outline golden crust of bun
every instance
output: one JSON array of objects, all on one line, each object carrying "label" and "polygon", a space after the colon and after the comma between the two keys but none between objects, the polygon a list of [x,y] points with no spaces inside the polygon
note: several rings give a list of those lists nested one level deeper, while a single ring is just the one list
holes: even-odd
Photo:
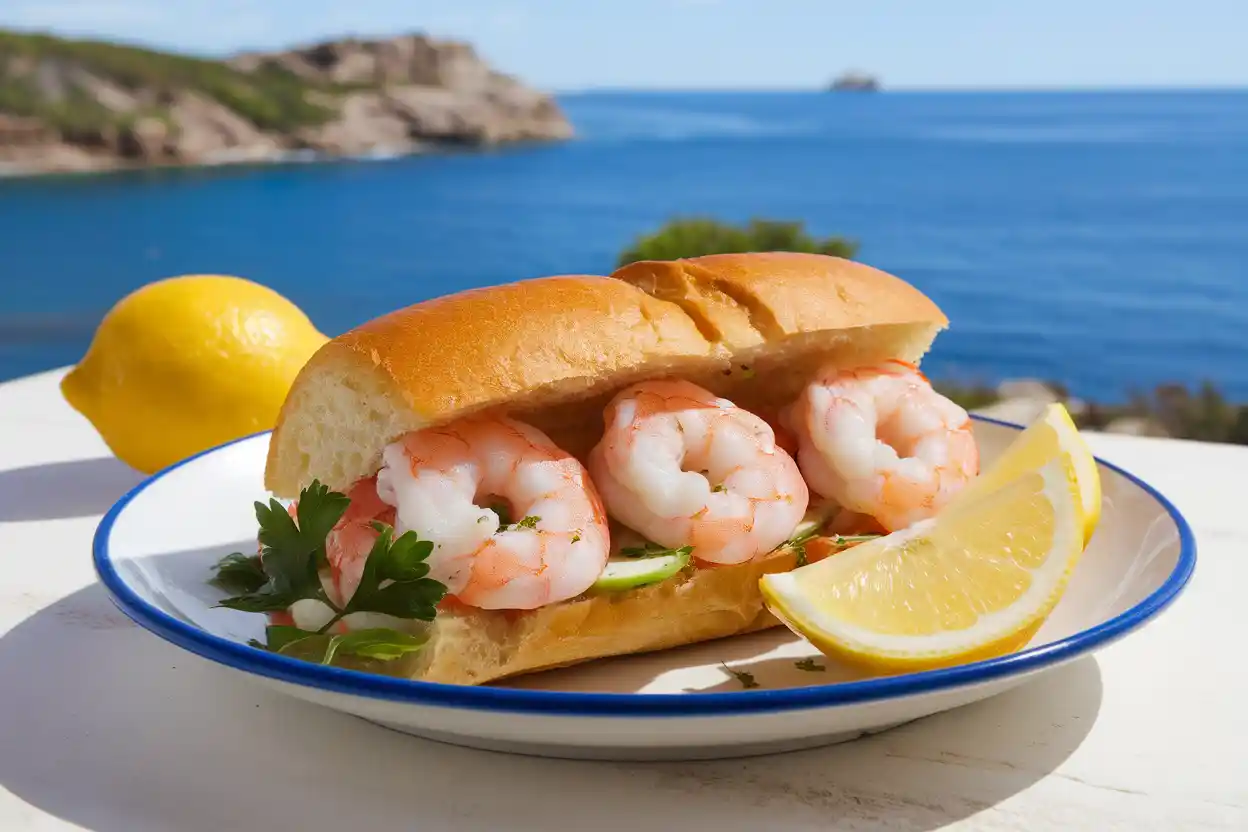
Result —
[{"label": "golden crust of bun", "polygon": [[681,306],[708,339],[728,345],[733,351],[742,351],[795,336],[893,324],[929,323],[944,327],[949,321],[931,299],[900,278],[861,263],[825,255],[784,252],[762,252],[743,254],[719,254],[672,261],[641,261],[623,267],[612,274],[654,297]]},{"label": "golden crust of bun", "polygon": [[315,477],[334,488],[344,488],[379,467],[382,447],[402,433],[493,407],[571,397],[618,375],[624,378],[641,367],[659,363],[677,370],[695,361],[710,361],[711,346],[681,310],[609,277],[576,275],[541,278],[466,291],[422,302],[374,319],[331,340],[316,352],[296,378],[279,415],[270,444],[265,486],[281,496],[294,496]]},{"label": "golden crust of bun", "polygon": [[546,431],[572,454],[583,455],[601,433],[601,409],[613,391],[644,378],[678,374],[750,409],[763,409],[794,397],[816,365],[837,361],[851,364],[894,357],[917,362],[947,320],[933,302],[905,281],[866,265],[825,255],[776,253],[714,255],[675,261],[642,261],[621,268],[610,277],[574,275],[539,278],[461,292],[412,305],[363,324],[325,344],[299,373],[279,414],[269,447],[264,484],[277,496],[293,497],[314,478],[341,490],[378,468],[382,447],[404,433],[489,409],[504,409]]}]

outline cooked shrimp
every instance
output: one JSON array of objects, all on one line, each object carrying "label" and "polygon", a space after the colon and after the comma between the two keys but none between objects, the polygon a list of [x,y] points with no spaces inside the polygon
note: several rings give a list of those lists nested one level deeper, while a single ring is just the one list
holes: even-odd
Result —
[{"label": "cooked shrimp", "polygon": [[350,501],[346,510],[327,537],[326,552],[329,569],[329,585],[326,590],[331,599],[340,606],[344,605],[354,592],[362,576],[365,564],[378,535],[372,524],[376,520],[392,526],[394,522],[394,509],[378,497],[376,478],[370,477],[357,483],[347,494]]},{"label": "cooked shrimp", "polygon": [[654,542],[667,547],[693,546],[693,556],[702,562],[724,564],[743,562],[772,550],[789,538],[806,511],[810,493],[793,458],[776,445],[774,432],[764,420],[691,383],[681,380],[644,381],[623,391],[607,406],[605,434],[589,455],[588,466],[610,512],[619,521]]},{"label": "cooked shrimp", "polygon": [[[393,525],[394,510],[377,497],[375,476],[357,482],[346,494],[350,502],[342,516],[327,535],[326,544],[327,567],[320,570],[319,577],[327,598],[337,607],[342,608],[353,594],[361,579],[364,567],[378,533],[372,526],[374,520]],[[329,623],[335,614],[332,608],[318,600],[309,598],[296,601],[287,611],[270,613],[270,624],[294,625],[306,630],[317,630]],[[329,632],[342,633],[352,629],[372,627],[394,627],[402,622],[398,619],[377,613],[361,612],[348,615],[331,626]],[[288,513],[297,521],[297,501],[288,506]]]},{"label": "cooked shrimp", "polygon": [[816,376],[785,415],[799,442],[798,463],[811,489],[848,510],[872,516],[887,530],[894,531],[934,515],[978,472],[979,456],[967,411],[935,391],[915,366],[896,360],[848,371],[828,370]]},{"label": "cooked shrimp", "polygon": [[[435,545],[429,559],[430,577],[442,582],[455,602],[486,609],[531,609],[580,595],[601,575],[609,553],[609,534],[603,505],[583,466],[537,429],[508,418],[474,418],[451,425],[410,433],[383,449],[383,466],[376,477],[376,492],[381,502],[396,509],[395,534],[412,530]],[[339,564],[343,585],[358,584],[361,565],[351,568]],[[358,557],[360,547],[350,546],[344,551]]]}]

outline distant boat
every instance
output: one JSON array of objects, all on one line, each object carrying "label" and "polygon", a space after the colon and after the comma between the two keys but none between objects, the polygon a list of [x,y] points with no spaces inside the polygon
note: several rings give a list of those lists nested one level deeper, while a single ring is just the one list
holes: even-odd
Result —
[{"label": "distant boat", "polygon": [[875,92],[880,89],[880,81],[875,77],[861,72],[846,72],[834,80],[830,86],[831,91]]}]

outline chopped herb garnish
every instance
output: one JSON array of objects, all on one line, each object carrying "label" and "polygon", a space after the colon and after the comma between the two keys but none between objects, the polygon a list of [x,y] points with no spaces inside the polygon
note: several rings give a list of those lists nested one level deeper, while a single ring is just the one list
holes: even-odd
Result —
[{"label": "chopped herb garnish", "polygon": [[759,686],[753,674],[746,671],[735,670],[727,666],[725,663],[721,662],[721,666],[741,684],[744,689],[758,688]]},{"label": "chopped herb garnish", "polygon": [[536,529],[541,519],[539,516],[527,515],[517,522],[504,524],[500,524],[499,531],[508,531],[520,529]]},{"label": "chopped herb garnish", "polygon": [[794,664],[797,669],[810,672],[826,672],[826,666],[818,663],[812,658],[807,658],[796,661]]},{"label": "chopped herb garnish", "polygon": [[783,543],[780,548],[789,548],[794,551],[796,558],[796,566],[799,567],[807,565],[808,561],[805,545],[808,541],[819,535],[821,528],[821,524],[814,524],[808,529],[796,535]]},{"label": "chopped herb garnish", "polygon": [[314,633],[287,626],[268,627],[266,649],[289,654],[296,644],[302,645],[297,655],[317,655],[324,664],[340,653],[387,660],[418,649],[424,638],[382,627],[331,636],[326,633],[345,616],[359,612],[374,612],[405,619],[434,620],[437,603],[445,596],[446,586],[426,577],[430,567],[424,562],[433,550],[433,542],[420,540],[411,530],[394,539],[392,527],[376,521],[370,525],[379,533],[366,559],[358,588],[347,603],[340,607],[326,595],[318,571],[326,562],[326,537],[345,512],[350,500],[315,481],[300,494],[294,517],[274,498],[267,504],[255,503],[261,550],[259,556],[229,554],[216,565],[216,581],[239,593],[219,602],[219,606],[246,612],[263,613],[283,611],[299,600],[316,600],[333,610],[332,618]]},{"label": "chopped herb garnish", "polygon": [[817,524],[810,528],[794,536],[786,541],[782,546],[796,547],[801,545],[816,537],[820,536],[821,526]]},{"label": "chopped herb garnish", "polygon": [[225,591],[242,594],[257,592],[269,579],[263,569],[259,555],[244,555],[238,552],[224,557],[215,567],[217,574],[210,582]]},{"label": "chopped herb garnish", "polygon": [[726,486],[722,484],[719,484],[712,487],[711,490],[714,493],[724,492],[727,491]]},{"label": "chopped herb garnish", "polygon": [[789,548],[795,552],[797,567],[803,566],[809,563],[805,545],[817,537],[827,537],[834,546],[847,547],[879,537],[881,535],[873,534],[844,536],[840,535],[825,536],[822,532],[823,523],[815,523],[800,533],[787,540],[776,549]]},{"label": "chopped herb garnish", "polygon": [[692,546],[673,548],[664,547],[659,544],[648,541],[641,547],[623,547],[618,551],[622,556],[630,558],[644,558],[661,557],[674,555],[679,556],[689,555],[694,550]]}]

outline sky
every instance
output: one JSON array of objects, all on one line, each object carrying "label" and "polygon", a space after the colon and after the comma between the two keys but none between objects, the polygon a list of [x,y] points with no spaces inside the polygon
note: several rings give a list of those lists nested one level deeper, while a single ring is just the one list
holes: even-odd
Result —
[{"label": "sky", "polygon": [[534,85],[558,91],[600,87],[651,88],[812,88],[849,69],[869,71],[891,88],[1011,88],[1248,86],[1248,0],[856,0],[529,0],[39,0],[0,0],[0,26],[120,40],[207,55],[222,55],[245,49],[272,49],[346,35],[383,36],[415,31],[470,41],[488,61]]}]

